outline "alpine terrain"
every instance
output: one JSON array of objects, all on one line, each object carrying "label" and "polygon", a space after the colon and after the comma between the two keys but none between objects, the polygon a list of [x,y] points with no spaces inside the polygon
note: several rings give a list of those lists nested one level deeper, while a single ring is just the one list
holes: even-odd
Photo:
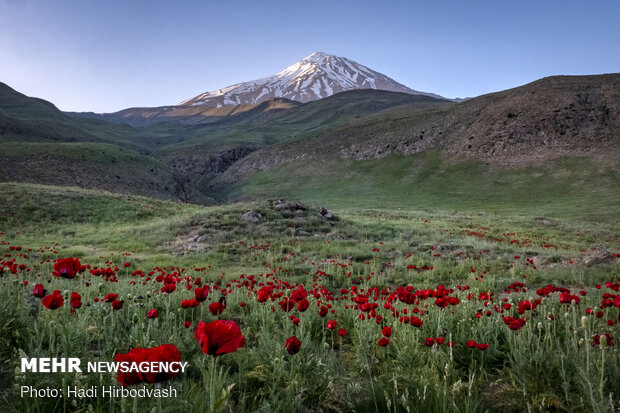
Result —
[{"label": "alpine terrain", "polygon": [[226,106],[247,105],[253,105],[272,98],[285,98],[301,102],[307,102],[324,98],[339,92],[360,89],[374,89],[428,96],[440,98],[438,95],[417,91],[409,88],[382,74],[349,59],[320,52],[315,52],[298,62],[286,68],[275,75],[233,85],[211,92],[204,93],[180,103],[181,106],[188,105]]}]

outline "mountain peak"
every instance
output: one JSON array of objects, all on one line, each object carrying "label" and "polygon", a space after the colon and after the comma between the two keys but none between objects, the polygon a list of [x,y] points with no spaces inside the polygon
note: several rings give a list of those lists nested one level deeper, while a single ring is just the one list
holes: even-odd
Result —
[{"label": "mountain peak", "polygon": [[343,91],[362,89],[375,89],[436,97],[441,97],[436,95],[417,91],[409,88],[382,74],[349,59],[322,52],[314,52],[296,63],[287,67],[275,75],[247,82],[235,84],[212,92],[207,92],[180,103],[180,105],[205,105],[218,107],[244,104],[253,105],[272,98],[285,98],[302,102],[306,102],[321,99]]}]

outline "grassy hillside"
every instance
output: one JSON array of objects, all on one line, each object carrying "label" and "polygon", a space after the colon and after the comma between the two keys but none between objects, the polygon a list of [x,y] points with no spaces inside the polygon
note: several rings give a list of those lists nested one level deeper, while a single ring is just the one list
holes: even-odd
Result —
[{"label": "grassy hillside", "polygon": [[375,160],[362,161],[346,160],[326,157],[324,162],[300,161],[257,173],[227,189],[224,194],[230,199],[251,199],[283,196],[328,203],[342,207],[350,206],[372,208],[437,209],[500,211],[516,213],[575,215],[594,220],[602,219],[608,221],[612,213],[620,213],[620,177],[618,173],[586,157],[568,157],[556,159],[541,166],[500,168],[473,161],[448,162],[437,152],[431,151],[410,156],[394,155]]},{"label": "grassy hillside", "polygon": [[160,198],[169,198],[174,184],[172,174],[166,165],[155,159],[124,148],[109,144],[88,142],[54,143],[32,142],[4,142],[0,155],[0,177],[5,181],[40,183],[50,185],[60,185],[75,186],[127,193],[147,195]]},{"label": "grassy hillside", "polygon": [[248,111],[226,117],[220,121],[208,124],[185,127],[181,133],[184,138],[182,142],[166,146],[158,151],[161,155],[207,151],[211,152],[219,148],[237,145],[262,147],[312,136],[318,136],[329,132],[351,120],[362,118],[387,109],[404,105],[409,105],[422,108],[449,106],[450,102],[429,97],[374,90],[355,90],[334,95],[327,98],[283,110],[268,117],[264,114],[274,111],[271,107],[272,102],[265,102]]},{"label": "grassy hillside", "polygon": [[124,147],[144,153],[149,152],[154,143],[148,135],[140,133],[126,125],[113,125],[107,122],[95,119],[79,118],[68,117],[51,103],[41,99],[28,97],[14,90],[5,84],[0,83],[0,142],[94,142],[107,143]]}]

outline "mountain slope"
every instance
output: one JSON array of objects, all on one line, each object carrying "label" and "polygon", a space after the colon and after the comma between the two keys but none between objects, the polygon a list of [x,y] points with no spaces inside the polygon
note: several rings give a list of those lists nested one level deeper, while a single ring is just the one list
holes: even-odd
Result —
[{"label": "mountain slope", "polygon": [[272,115],[273,111],[265,112],[273,101],[266,101],[249,110],[207,125],[196,125],[187,127],[177,133],[184,137],[181,141],[158,149],[153,155],[160,159],[198,188],[205,188],[209,186],[212,179],[256,150],[280,143],[307,139],[325,134],[354,119],[362,119],[370,115],[405,105],[412,107],[425,108],[453,105],[452,102],[425,96],[374,90],[355,90],[336,94],[327,98],[302,104],[296,107],[284,110],[277,115]]},{"label": "mountain slope", "polygon": [[[98,119],[113,123],[122,123],[130,125],[134,127],[145,127],[159,123],[178,123],[184,125],[206,124],[220,121],[255,109],[263,103],[268,101],[266,100],[258,104],[252,105],[225,106],[221,107],[203,106],[172,106],[137,108],[129,108],[113,113],[98,114],[90,112],[86,113],[76,112],[70,112],[66,114],[72,117],[77,118]],[[272,110],[275,115],[278,111],[298,106],[299,102],[291,101],[287,99],[280,98],[280,99],[273,98],[270,105],[266,107],[263,105],[260,109],[266,112]]]},{"label": "mountain slope", "polygon": [[348,59],[320,52],[316,52],[272,76],[233,85],[211,92],[204,93],[180,103],[181,106],[193,106],[202,105],[219,107],[234,105],[252,105],[271,98],[285,98],[296,101],[307,102],[324,98],[339,92],[358,89],[375,89],[423,95],[441,98],[437,95],[416,91],[405,86],[382,74]]},{"label": "mountain slope", "polygon": [[99,142],[117,145],[144,153],[149,152],[154,144],[151,139],[126,125],[113,125],[100,119],[76,118],[68,116],[57,108],[51,103],[42,99],[25,96],[0,81],[0,142]]},{"label": "mountain slope", "polygon": [[322,99],[341,92],[365,89],[372,89],[433,97],[439,99],[445,99],[440,96],[411,89],[382,74],[349,59],[320,52],[316,52],[287,68],[275,75],[247,82],[240,83],[214,91],[205,93],[184,101],[177,105],[147,108],[128,108],[118,112],[101,114],[89,113],[67,113],[73,117],[82,117],[100,119],[115,123],[125,123],[135,127],[143,127],[162,122],[175,122],[185,124],[193,124],[217,122],[229,116],[233,116],[253,109],[258,104],[275,99],[281,102],[281,107],[292,107],[300,102],[304,103]]},{"label": "mountain slope", "polygon": [[[382,159],[394,155],[409,155],[437,150],[443,163],[452,164],[471,162],[500,169],[540,165],[561,157],[586,157],[599,163],[602,170],[620,170],[619,152],[620,130],[620,74],[593,76],[562,76],[546,78],[518,88],[474,98],[458,104],[431,108],[417,108],[406,106],[348,123],[337,129],[313,138],[272,146],[253,153],[233,165],[212,183],[212,190],[239,197],[254,184],[259,177],[282,176],[276,171],[286,171],[287,179],[280,183],[271,179],[267,180],[270,193],[292,186],[299,182],[310,182],[313,176],[342,176],[340,165]],[[320,165],[317,169],[301,167],[301,160],[305,163]],[[405,176],[416,173],[403,171]],[[296,176],[297,171],[303,171],[302,176]]]}]

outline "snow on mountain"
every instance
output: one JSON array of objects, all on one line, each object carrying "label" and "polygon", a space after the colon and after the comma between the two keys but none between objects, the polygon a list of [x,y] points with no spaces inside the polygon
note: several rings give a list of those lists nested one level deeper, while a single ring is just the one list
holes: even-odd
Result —
[{"label": "snow on mountain", "polygon": [[349,59],[320,52],[315,52],[302,60],[286,68],[277,74],[272,76],[233,85],[211,92],[204,93],[193,98],[180,103],[180,105],[204,105],[220,107],[230,105],[253,105],[272,98],[285,98],[302,102],[306,102],[321,99],[339,92],[357,89],[375,89],[430,96],[440,98],[440,96],[429,93],[420,92],[409,88],[378,72],[372,70]]}]

